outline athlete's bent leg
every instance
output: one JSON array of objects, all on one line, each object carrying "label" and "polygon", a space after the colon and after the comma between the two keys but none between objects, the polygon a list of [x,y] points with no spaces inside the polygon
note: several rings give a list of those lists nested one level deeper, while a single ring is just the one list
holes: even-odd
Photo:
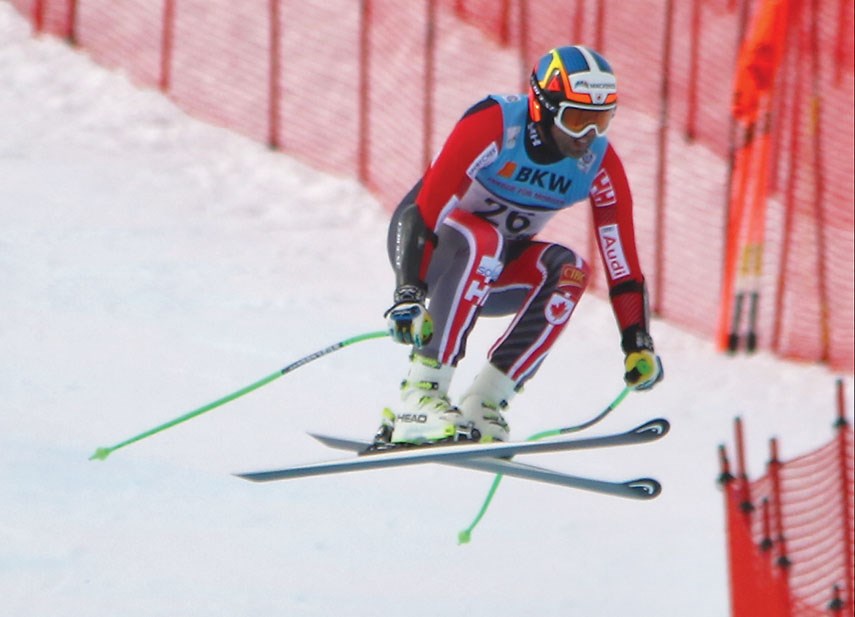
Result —
[{"label": "athlete's bent leg", "polygon": [[519,289],[528,291],[517,308],[515,318],[505,333],[494,345],[488,355],[489,362],[464,394],[459,405],[465,422],[470,423],[481,435],[483,440],[508,440],[509,428],[503,414],[514,395],[535,373],[566,326],[586,287],[590,271],[586,263],[572,251],[557,244],[528,243],[520,249],[513,247],[503,274],[495,285],[486,310],[496,313],[508,308],[507,297],[519,297]]}]

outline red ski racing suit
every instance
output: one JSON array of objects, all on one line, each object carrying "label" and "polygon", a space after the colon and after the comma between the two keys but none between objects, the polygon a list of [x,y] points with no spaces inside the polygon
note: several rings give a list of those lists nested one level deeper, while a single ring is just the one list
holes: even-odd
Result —
[{"label": "red ski racing suit", "polygon": [[479,316],[515,315],[510,326],[489,350],[489,360],[520,386],[537,371],[569,320],[588,283],[590,267],[574,250],[556,243],[537,240],[537,235],[557,212],[585,198],[589,200],[612,303],[625,351],[635,345],[637,336],[647,337],[648,319],[645,285],[635,245],[631,193],[622,163],[605,136],[597,136],[586,153],[578,159],[564,157],[530,119],[525,95],[489,96],[466,112],[422,178],[397,207],[390,225],[388,247],[398,289],[416,289],[428,299],[428,310],[434,322],[433,337],[417,353],[453,367],[465,356],[467,338]]}]

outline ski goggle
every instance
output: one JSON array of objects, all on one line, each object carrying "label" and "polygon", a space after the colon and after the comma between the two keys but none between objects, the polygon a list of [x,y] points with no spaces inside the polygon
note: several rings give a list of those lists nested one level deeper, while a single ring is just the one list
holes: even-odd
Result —
[{"label": "ski goggle", "polygon": [[554,117],[554,123],[564,133],[574,138],[579,139],[585,136],[589,131],[594,130],[597,136],[602,136],[606,134],[611,120],[615,112],[615,108],[604,110],[583,109],[575,106],[568,102],[564,101],[557,105],[557,111]]}]

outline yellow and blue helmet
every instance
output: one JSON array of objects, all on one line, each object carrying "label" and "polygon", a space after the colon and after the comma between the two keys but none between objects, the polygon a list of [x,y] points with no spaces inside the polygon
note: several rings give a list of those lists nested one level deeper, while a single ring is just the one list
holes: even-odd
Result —
[{"label": "yellow and blue helmet", "polygon": [[555,123],[560,129],[574,137],[580,137],[592,129],[599,135],[605,134],[617,105],[617,82],[611,66],[599,53],[580,45],[553,48],[536,63],[532,71],[528,96],[531,120],[547,124]]}]

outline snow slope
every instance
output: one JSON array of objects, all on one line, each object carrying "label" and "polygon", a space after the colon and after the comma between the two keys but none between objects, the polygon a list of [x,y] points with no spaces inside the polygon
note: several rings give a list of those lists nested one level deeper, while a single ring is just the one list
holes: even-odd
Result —
[{"label": "snow slope", "polygon": [[[0,401],[0,615],[12,617],[151,616],[372,616],[390,613],[419,617],[568,616],[719,617],[728,613],[722,496],[716,485],[718,444],[731,442],[732,418],[741,414],[746,422],[750,473],[762,474],[768,437],[779,435],[785,460],[819,446],[832,436],[835,376],[820,367],[784,363],[769,357],[725,358],[708,343],[657,321],[654,332],[668,377],[654,392],[632,395],[591,434],[621,430],[654,416],[669,417],[673,432],[659,444],[619,450],[548,455],[533,461],[577,474],[621,480],[648,475],[661,479],[665,493],[653,503],[639,503],[507,479],[469,545],[457,546],[456,535],[475,516],[491,477],[436,465],[255,486],[230,473],[341,456],[304,436],[310,430],[367,438],[374,432],[381,407],[394,401],[408,351],[385,340],[364,342],[316,361],[235,402],[94,462],[87,460],[96,447],[112,445],[264,377],[302,356],[355,334],[381,329],[393,282],[385,257],[386,212],[354,182],[319,173],[282,154],[187,117],[157,93],[142,90],[52,38],[32,40],[26,22],[6,3],[0,3]],[[617,335],[608,304],[589,296],[540,374],[514,404],[510,418],[516,437],[584,421],[608,403],[622,388]],[[452,391],[461,390],[506,322],[484,322],[477,329]]]}]

